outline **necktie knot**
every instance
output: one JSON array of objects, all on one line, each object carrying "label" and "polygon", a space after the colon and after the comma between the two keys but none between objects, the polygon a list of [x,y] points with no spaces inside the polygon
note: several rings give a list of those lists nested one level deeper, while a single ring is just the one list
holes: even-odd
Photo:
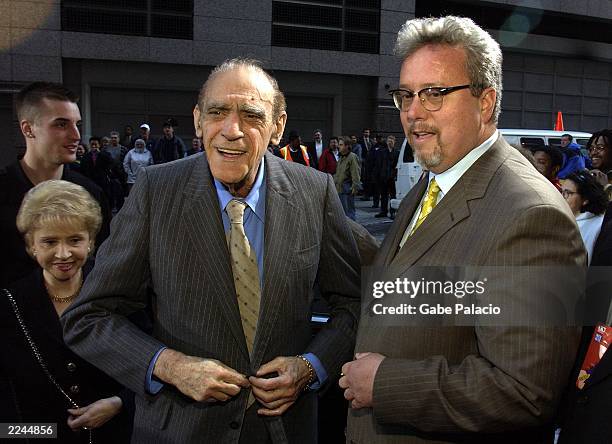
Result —
[{"label": "necktie knot", "polygon": [[243,224],[244,213],[246,206],[244,202],[236,199],[232,199],[226,206],[226,210],[230,220],[230,223],[235,224]]}]

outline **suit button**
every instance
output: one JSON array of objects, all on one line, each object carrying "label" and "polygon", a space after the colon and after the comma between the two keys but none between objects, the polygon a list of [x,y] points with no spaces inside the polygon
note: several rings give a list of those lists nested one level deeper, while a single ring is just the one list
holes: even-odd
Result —
[{"label": "suit button", "polygon": [[68,362],[66,367],[69,372],[73,372],[75,371],[77,367],[75,363],[71,362]]},{"label": "suit button", "polygon": [[80,389],[80,386],[77,384],[70,386],[70,391],[75,394],[79,393]]},{"label": "suit button", "polygon": [[230,428],[235,430],[239,428],[240,426],[239,422],[233,421],[229,423],[230,427]]}]

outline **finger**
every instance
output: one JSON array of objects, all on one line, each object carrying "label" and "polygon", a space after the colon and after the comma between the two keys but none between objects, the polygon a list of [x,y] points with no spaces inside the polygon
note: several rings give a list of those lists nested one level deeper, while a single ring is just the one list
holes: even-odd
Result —
[{"label": "finger", "polygon": [[260,415],[265,416],[279,416],[283,414],[293,403],[292,401],[291,403],[287,403],[275,409],[269,409],[261,408],[263,409],[258,409],[257,413]]},{"label": "finger", "polygon": [[344,389],[348,388],[348,378],[345,376],[344,376],[340,378],[338,382],[340,388]]},{"label": "finger", "polygon": [[226,366],[222,366],[219,371],[217,378],[218,379],[230,384],[238,385],[245,388],[249,386],[248,380],[246,376]]},{"label": "finger", "polygon": [[346,389],[344,392],[344,398],[348,400],[348,401],[352,401],[354,398],[354,394],[351,389]]},{"label": "finger", "polygon": [[70,421],[71,417],[70,419],[69,417],[68,424],[73,430],[79,429],[87,425],[87,417],[86,415],[82,415],[77,417],[73,417],[74,419],[75,420]]},{"label": "finger", "polygon": [[262,365],[256,373],[256,376],[260,377],[270,373],[278,372],[279,374],[281,373],[280,369],[284,370],[284,365],[286,358],[282,357],[277,357],[270,361]]},{"label": "finger", "polygon": [[240,393],[241,389],[241,386],[233,384],[229,384],[224,382],[219,382],[216,386],[212,388],[212,391],[220,393],[223,393],[231,397],[235,396]]},{"label": "finger", "polygon": [[87,411],[88,407],[87,405],[86,407],[76,408],[67,409],[67,410],[70,414],[75,416],[79,416],[83,414]]},{"label": "finger", "polygon": [[216,402],[224,402],[230,399],[231,397],[227,394],[223,392],[219,391],[212,391],[209,395],[209,397],[205,399],[205,402],[213,403]]},{"label": "finger", "polygon": [[356,353],[355,356],[356,359],[361,359],[371,354],[371,352],[363,352],[361,353]]},{"label": "finger", "polygon": [[273,378],[266,378],[250,377],[249,381],[252,385],[257,387],[261,389],[269,391],[285,387],[291,385],[291,379],[288,375],[284,374]]},{"label": "finger", "polygon": [[280,407],[285,404],[290,403],[292,403],[296,400],[293,398],[283,398],[275,401],[269,402],[261,402],[259,399],[258,401],[261,405],[267,409],[272,410],[278,409]]},{"label": "finger", "polygon": [[279,390],[267,391],[257,388],[254,385],[252,388],[254,396],[263,403],[268,403],[276,401],[280,399],[291,398],[295,395],[295,391]]}]

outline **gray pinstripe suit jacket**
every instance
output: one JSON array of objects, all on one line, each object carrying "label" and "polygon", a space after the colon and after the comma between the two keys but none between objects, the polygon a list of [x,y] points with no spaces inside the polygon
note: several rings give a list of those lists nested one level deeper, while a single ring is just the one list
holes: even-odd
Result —
[{"label": "gray pinstripe suit jacket", "polygon": [[[247,376],[262,364],[276,357],[312,352],[320,359],[330,376],[339,374],[341,365],[352,356],[359,308],[359,255],[330,176],[266,154],[266,196],[264,272],[260,318],[251,364],[242,331],[219,203],[205,155],[198,155],[142,171],[123,209],[112,222],[112,233],[97,255],[96,264],[85,284],[78,300],[62,317],[66,341],[74,351],[137,393],[133,443],[238,442],[241,431],[248,436],[247,442],[267,442],[268,436],[255,436],[244,423],[248,392],[244,389],[239,396],[225,403],[198,403],[187,398],[168,385],[155,397],[145,393],[144,385],[147,368],[154,354],[163,344],[190,355],[217,359]],[[304,393],[283,417],[282,423],[290,442],[316,442],[316,393]],[[332,320],[313,339],[309,323],[312,288],[316,280],[332,308]],[[124,316],[152,303],[154,330],[151,337],[137,329]],[[140,290],[148,281],[157,296],[149,303]]]},{"label": "gray pinstripe suit jacket", "polygon": [[[476,443],[518,443],[541,442],[551,430],[549,425],[568,377],[578,345],[578,330],[571,328],[538,329],[531,327],[395,327],[373,333],[369,316],[361,316],[356,351],[378,352],[387,356],[379,368],[374,381],[373,409],[350,410],[348,417],[348,442],[373,444],[382,443],[460,442]],[[451,266],[584,265],[585,252],[574,218],[559,192],[516,151],[500,138],[461,178],[399,251],[398,245],[426,189],[427,179],[421,180],[403,201],[395,222],[383,243],[373,265],[380,267],[398,267],[447,265]],[[512,299],[521,294],[531,295],[528,281],[523,289],[501,283]]]}]

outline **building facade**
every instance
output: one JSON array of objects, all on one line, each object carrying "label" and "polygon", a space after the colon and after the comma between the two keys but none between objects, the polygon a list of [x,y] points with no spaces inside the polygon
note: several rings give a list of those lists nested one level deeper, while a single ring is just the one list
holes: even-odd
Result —
[{"label": "building facade", "polygon": [[488,29],[501,44],[504,52],[504,89],[500,127],[551,129],[557,112],[562,110],[566,129],[592,131],[612,126],[612,11],[609,0],[576,1],[570,0],[505,0],[482,2],[451,0],[182,0],[167,2],[158,0],[0,0],[0,127],[9,140],[0,151],[0,166],[11,161],[24,146],[13,110],[13,93],[29,81],[42,80],[62,82],[80,95],[84,137],[107,134],[110,130],[150,123],[154,137],[160,135],[162,122],[172,116],[180,122],[176,132],[188,141],[193,133],[191,114],[199,88],[213,66],[230,57],[256,57],[274,74],[287,98],[289,118],[286,131],[297,129],[305,142],[310,140],[314,129],[322,129],[325,138],[335,134],[360,134],[364,126],[381,133],[401,133],[398,115],[386,92],[398,84],[399,63],[393,55],[394,40],[401,25],[410,17],[450,14],[469,16]]}]

